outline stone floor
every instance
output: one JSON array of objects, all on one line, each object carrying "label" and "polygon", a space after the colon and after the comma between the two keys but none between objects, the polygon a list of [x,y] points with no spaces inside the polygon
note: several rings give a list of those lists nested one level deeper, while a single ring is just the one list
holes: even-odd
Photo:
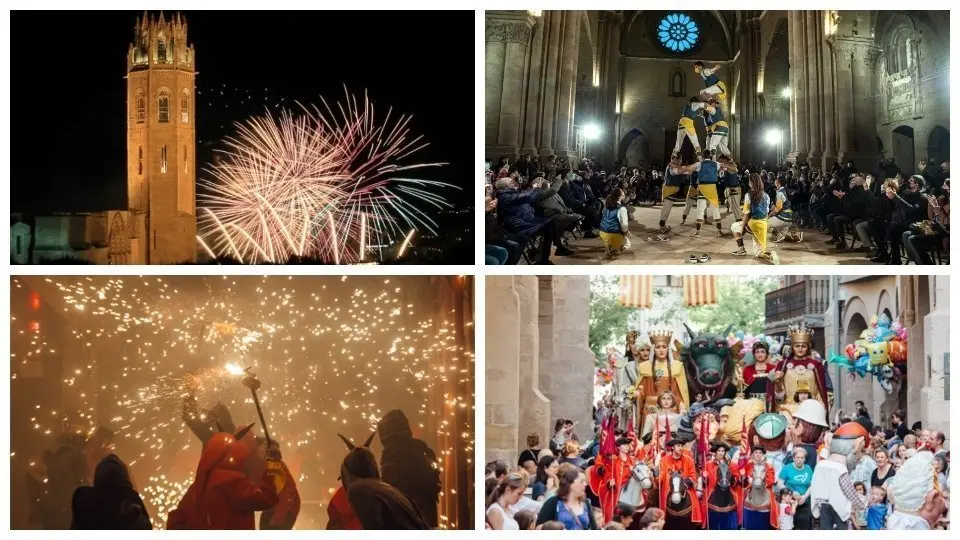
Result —
[{"label": "stone floor", "polygon": [[[716,237],[716,226],[705,224],[702,228],[700,238],[693,238],[695,215],[692,211],[685,225],[681,225],[683,206],[674,206],[666,225],[673,227],[666,241],[656,241],[652,238],[658,234],[658,224],[661,206],[635,206],[630,223],[632,248],[612,260],[605,258],[603,242],[598,238],[571,240],[570,247],[575,251],[574,255],[564,257],[552,256],[551,260],[556,264],[648,264],[652,265],[687,264],[688,256],[708,254],[712,261],[697,265],[702,266],[713,264],[768,264],[750,256],[741,257],[730,255],[736,246],[729,228],[735,218],[722,207],[723,237]],[[782,265],[799,265],[872,264],[862,253],[846,251],[839,252],[825,242],[829,235],[805,228],[803,243],[784,242],[770,245],[778,254]],[[752,239],[748,237],[744,241],[748,252],[752,253]]]}]

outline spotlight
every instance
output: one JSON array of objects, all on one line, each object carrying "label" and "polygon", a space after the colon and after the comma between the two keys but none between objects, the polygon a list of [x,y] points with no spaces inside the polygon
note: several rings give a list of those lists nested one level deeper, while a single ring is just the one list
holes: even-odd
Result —
[{"label": "spotlight", "polygon": [[773,145],[778,144],[781,140],[782,134],[780,130],[769,130],[765,135],[765,139],[768,144]]},{"label": "spotlight", "polygon": [[781,92],[781,96],[784,98],[790,98],[792,94],[791,89],[788,87],[784,87]]},{"label": "spotlight", "polygon": [[587,140],[597,140],[600,136],[600,127],[596,124],[588,124],[584,126],[584,135]]}]

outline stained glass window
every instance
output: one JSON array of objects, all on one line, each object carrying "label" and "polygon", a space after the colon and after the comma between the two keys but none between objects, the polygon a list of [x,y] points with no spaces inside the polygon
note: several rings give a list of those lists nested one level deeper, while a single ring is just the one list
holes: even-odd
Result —
[{"label": "stained glass window", "polygon": [[657,34],[660,44],[667,49],[674,52],[684,52],[693,48],[698,41],[700,30],[696,22],[688,15],[684,13],[671,13],[662,18],[657,28]]}]

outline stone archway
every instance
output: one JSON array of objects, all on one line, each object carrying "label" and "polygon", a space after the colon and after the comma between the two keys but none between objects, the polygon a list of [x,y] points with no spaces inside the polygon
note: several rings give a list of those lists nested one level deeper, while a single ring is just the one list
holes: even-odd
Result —
[{"label": "stone archway", "polygon": [[893,130],[892,137],[892,155],[900,169],[905,174],[913,174],[915,165],[914,129],[911,126],[901,125]]},{"label": "stone archway", "polygon": [[948,130],[938,124],[931,131],[928,137],[927,146],[927,152],[926,159],[930,162],[937,164],[949,161],[950,153],[950,135]]},{"label": "stone archway", "polygon": [[628,167],[650,166],[649,142],[642,132],[639,136],[635,137],[627,149],[624,157],[624,161]]},{"label": "stone archway", "polygon": [[638,128],[632,128],[621,139],[618,145],[617,161],[623,166],[632,167],[638,166],[641,162],[649,166],[650,162],[649,138],[645,132]]},{"label": "stone archway", "polygon": [[[851,379],[845,370],[841,370],[838,378],[834,380],[834,391],[836,398],[835,406],[845,411],[852,411],[856,400],[863,401],[869,409],[873,409],[873,376],[863,378],[857,377]],[[845,305],[843,316],[843,333],[842,345],[853,343],[860,339],[860,334],[868,328],[868,321],[871,316],[866,305],[860,297],[852,297]]]},{"label": "stone archway", "polygon": [[892,297],[888,291],[885,288],[880,294],[875,312],[878,316],[882,313],[886,313],[890,317],[892,322],[896,320],[893,315],[895,308],[892,302]]}]

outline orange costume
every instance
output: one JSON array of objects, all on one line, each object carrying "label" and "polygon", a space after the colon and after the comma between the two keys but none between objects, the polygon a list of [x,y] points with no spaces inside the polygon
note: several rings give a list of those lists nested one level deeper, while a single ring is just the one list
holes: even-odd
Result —
[{"label": "orange costume", "polygon": [[[620,494],[629,481],[634,467],[638,460],[632,452],[628,452],[626,458],[621,458],[619,453],[611,457],[597,456],[596,465],[603,468],[602,482],[599,488],[598,494],[604,517],[604,523],[611,521]],[[610,489],[609,484],[612,479],[614,487]]]},{"label": "orange costume", "polygon": [[[689,450],[684,449],[679,459],[675,458],[672,452],[665,453],[660,461],[660,467],[658,480],[660,509],[667,511],[667,499],[670,493],[670,475],[675,471],[679,472],[684,481],[688,479],[696,486],[697,476],[693,457]],[[703,519],[701,506],[695,489],[688,487],[687,492],[691,499],[692,505],[692,513],[690,521],[694,523],[701,523]]]},{"label": "orange costume", "polygon": [[[772,529],[779,529],[778,505],[776,496],[774,490],[775,481],[776,483],[774,467],[768,463],[765,468],[765,480],[764,482],[768,492],[769,504],[769,508],[748,508],[760,512],[769,511],[770,523]],[[755,465],[753,461],[749,461],[743,466],[741,478],[745,484],[743,489],[749,489],[748,485],[752,476]],[[740,499],[740,518],[742,523],[743,515],[743,510],[746,506],[747,502],[745,493],[741,492]]]}]

